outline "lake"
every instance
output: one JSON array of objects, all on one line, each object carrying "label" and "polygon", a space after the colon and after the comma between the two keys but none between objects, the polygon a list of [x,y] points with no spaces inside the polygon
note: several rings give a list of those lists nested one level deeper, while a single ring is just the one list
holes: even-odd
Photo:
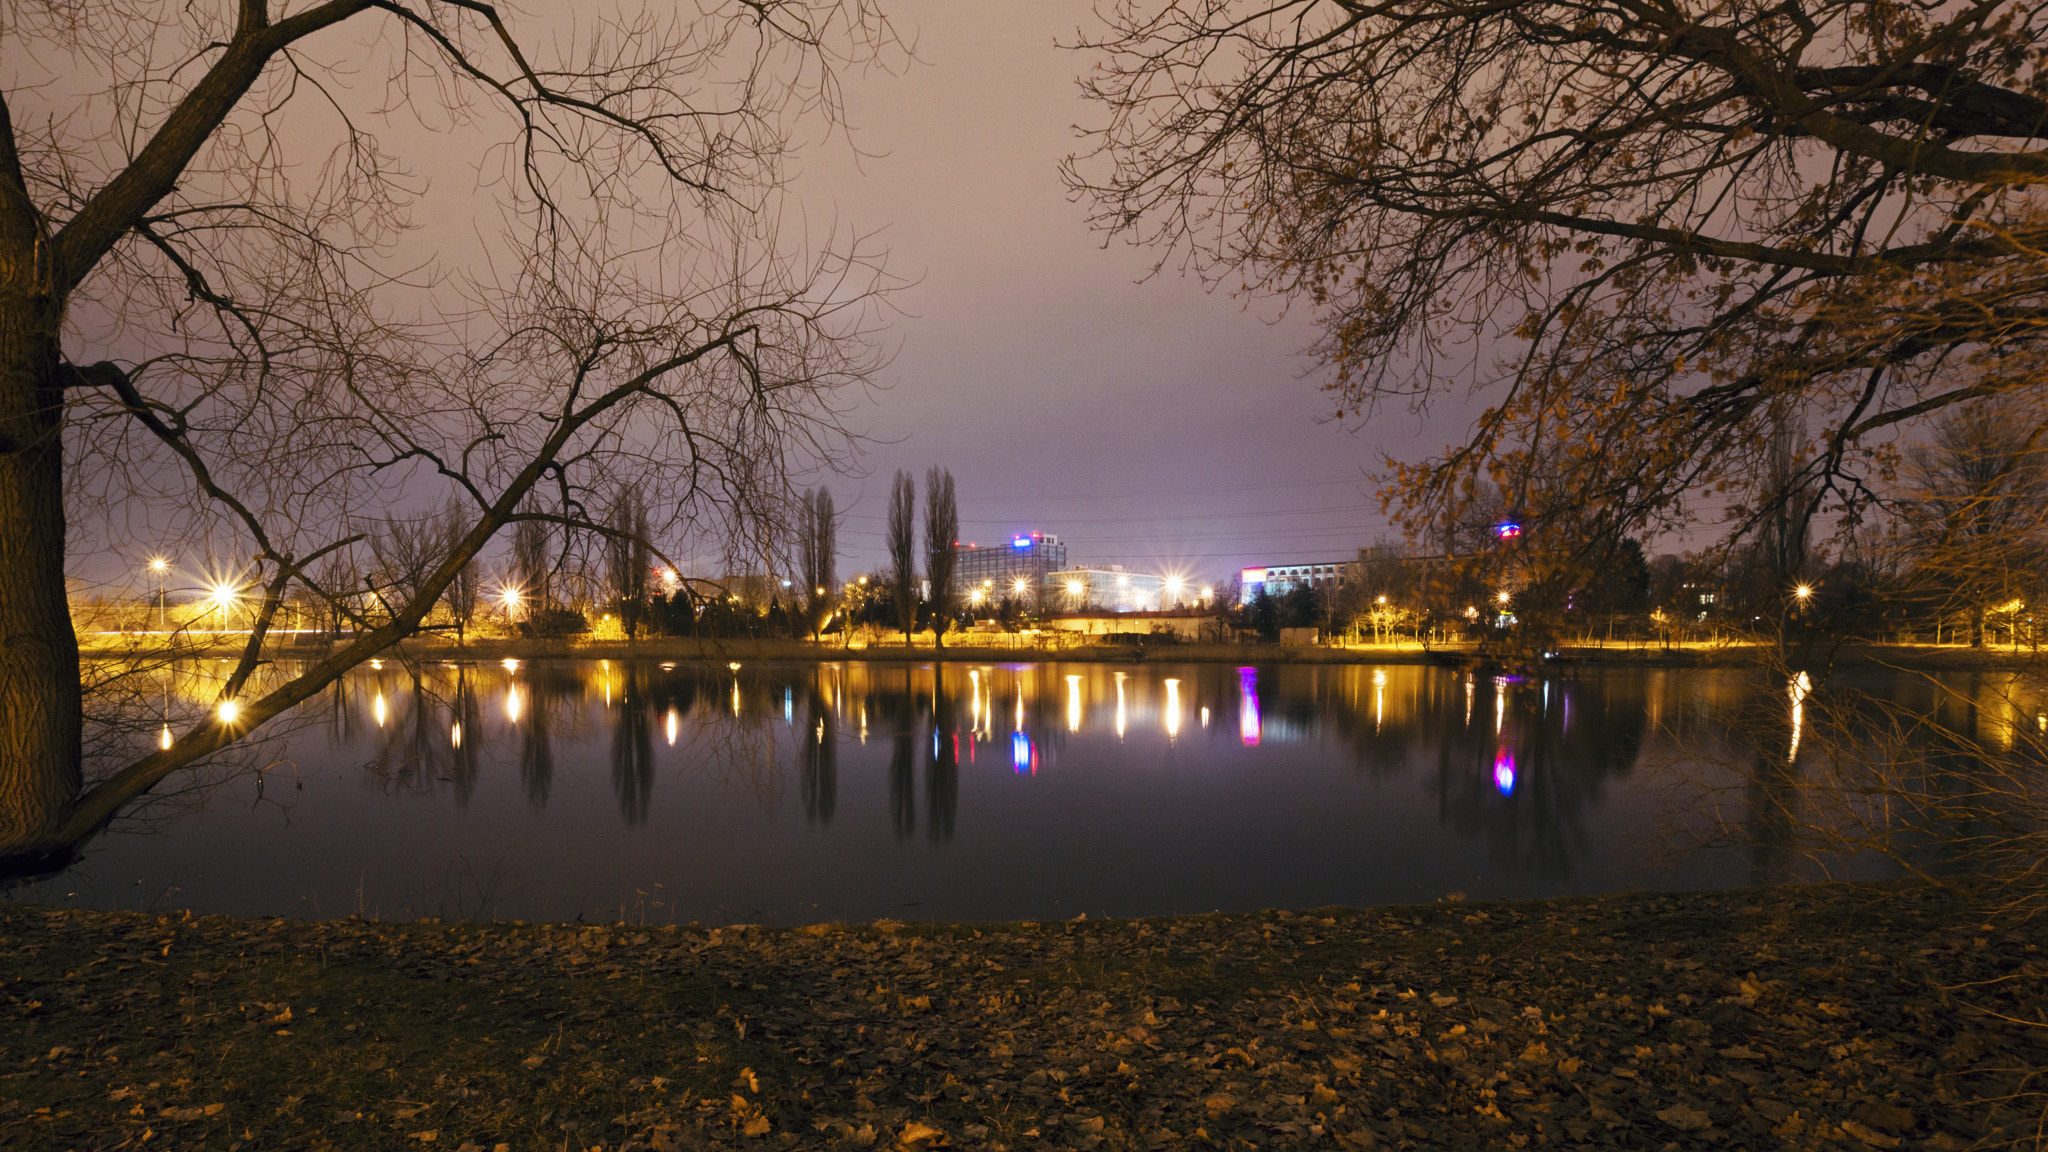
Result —
[{"label": "lake", "polygon": [[[1746,765],[1799,761],[1800,702],[1759,672],[1595,669],[1551,679],[1475,675],[1427,666],[920,663],[713,664],[558,660],[363,666],[251,749],[127,818],[66,873],[12,890],[10,898],[77,906],[308,917],[475,917],[782,924],[885,918],[943,921],[1121,916],[1568,894],[1642,888],[1724,887],[1815,874],[1772,842],[1775,801],[1759,797]],[[206,704],[222,663],[185,664],[135,693],[136,708],[188,717]],[[2003,688],[1978,724],[2020,731],[2036,719]],[[1881,860],[1836,861],[1846,875],[1886,875]],[[1902,678],[1893,695],[1947,693]]]}]

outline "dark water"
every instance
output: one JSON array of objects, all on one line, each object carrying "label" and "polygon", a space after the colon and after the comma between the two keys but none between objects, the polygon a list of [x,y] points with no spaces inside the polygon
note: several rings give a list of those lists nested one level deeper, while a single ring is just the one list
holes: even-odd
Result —
[{"label": "dark water", "polygon": [[[1751,753],[1723,738],[1738,716],[1777,707],[1782,689],[1748,673],[1634,670],[1548,680],[1478,677],[1427,667],[768,664],[739,667],[565,661],[360,669],[232,771],[148,807],[63,876],[15,890],[14,898],[88,906],[305,916],[572,918],[796,924],[839,919],[1045,919],[1431,900],[1455,891],[1477,898],[1784,880],[1793,866],[1757,848],[1684,849],[1707,828],[1684,796]],[[165,682],[164,707],[209,699],[204,666]],[[1723,821],[1748,820],[1740,788]]]}]

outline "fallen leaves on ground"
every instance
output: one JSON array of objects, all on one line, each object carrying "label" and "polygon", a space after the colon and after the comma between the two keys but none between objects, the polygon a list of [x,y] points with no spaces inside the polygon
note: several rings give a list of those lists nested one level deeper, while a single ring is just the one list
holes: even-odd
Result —
[{"label": "fallen leaves on ground", "polygon": [[1718,1147],[1847,1149],[2036,1147],[2048,1050],[2042,960],[2026,927],[2000,928],[1955,891],[1891,884],[1056,924],[812,926],[800,929],[266,921],[0,908],[0,1145],[57,1148],[196,1146],[512,1149],[1020,1149]]}]

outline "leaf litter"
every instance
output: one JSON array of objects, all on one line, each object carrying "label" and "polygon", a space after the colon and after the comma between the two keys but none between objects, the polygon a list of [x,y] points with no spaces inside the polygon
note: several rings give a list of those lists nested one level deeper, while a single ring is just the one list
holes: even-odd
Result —
[{"label": "leaf litter", "polygon": [[1963,891],[1896,883],[1040,924],[677,927],[291,921],[87,912],[0,904],[0,1146],[32,1148],[422,1148],[460,1152],[815,1148],[858,1149],[1547,1148],[2043,1149],[2048,976],[2028,925],[2000,925]]}]

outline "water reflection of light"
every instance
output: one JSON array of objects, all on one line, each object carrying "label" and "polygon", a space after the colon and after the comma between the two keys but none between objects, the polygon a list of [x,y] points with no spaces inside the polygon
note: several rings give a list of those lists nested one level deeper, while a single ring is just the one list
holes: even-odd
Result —
[{"label": "water reflection of light", "polygon": [[519,689],[516,685],[508,687],[505,709],[509,721],[515,724],[519,721],[522,713],[523,703]]},{"label": "water reflection of light", "polygon": [[1067,727],[1069,732],[1077,732],[1081,724],[1082,716],[1082,705],[1080,689],[1081,676],[1077,675],[1067,675],[1065,679],[1067,686],[1067,700],[1066,711]]},{"label": "water reflection of light", "polygon": [[1126,727],[1126,708],[1124,687],[1125,673],[1118,672],[1114,674],[1116,690],[1116,706],[1114,724],[1115,733],[1120,739],[1125,735]]},{"label": "water reflection of light", "polygon": [[1383,725],[1384,707],[1384,688],[1387,682],[1387,677],[1384,670],[1374,670],[1372,681],[1374,686],[1375,732],[1379,732]]},{"label": "water reflection of light", "polygon": [[515,658],[508,657],[501,660],[501,666],[509,673],[516,673],[520,666],[520,661]]},{"label": "water reflection of light", "polygon": [[451,746],[456,749],[460,749],[462,742],[462,725],[458,722],[451,724]]},{"label": "water reflection of light", "polygon": [[173,736],[167,722],[162,728],[159,735],[158,743],[160,748],[166,750],[170,749],[173,743]]},{"label": "water reflection of light", "polygon": [[1166,702],[1165,729],[1170,738],[1176,737],[1180,726],[1180,707],[1178,693],[1179,679],[1166,679],[1164,683],[1166,691]]},{"label": "water reflection of light", "polygon": [[1474,678],[1468,674],[1465,679],[1465,725],[1468,729],[1472,721],[1476,683]]},{"label": "water reflection of light", "polygon": [[1025,706],[1023,688],[1019,683],[1015,704],[1013,731],[1022,731],[1025,726]]},{"label": "water reflection of light", "polygon": [[1204,729],[1208,729],[1210,718],[1210,710],[1208,706],[1203,706],[1200,710],[1200,726]]},{"label": "water reflection of light", "polygon": [[676,743],[679,732],[679,714],[673,706],[666,711],[665,722],[665,732],[667,744],[672,746]]},{"label": "water reflection of light", "polygon": [[387,717],[387,706],[381,691],[377,691],[373,698],[372,712],[374,723],[380,728],[385,725]]},{"label": "water reflection of light", "polygon": [[981,732],[983,715],[979,671],[970,670],[971,730],[976,733]]},{"label": "water reflection of light", "polygon": [[1240,705],[1240,734],[1243,745],[1254,746],[1259,743],[1261,731],[1255,669],[1241,666],[1238,670],[1240,681],[1241,698]]},{"label": "water reflection of light", "polygon": [[374,658],[369,661],[371,669],[381,671],[383,668],[383,660]]},{"label": "water reflection of light", "polygon": [[1496,679],[1495,694],[1496,711],[1495,726],[1495,735],[1497,736],[1501,733],[1504,721],[1506,690],[1504,681]]},{"label": "water reflection of light", "polygon": [[1801,739],[1803,727],[1803,701],[1811,693],[1811,683],[1807,673],[1802,671],[1795,675],[1787,689],[1791,699],[1791,728],[1790,747],[1788,753],[1788,763],[1795,761]]},{"label": "water reflection of light", "polygon": [[783,717],[786,723],[793,725],[793,689],[785,688],[783,704]]},{"label": "water reflection of light", "polygon": [[1504,796],[1512,795],[1516,779],[1515,756],[1511,749],[1503,747],[1497,750],[1492,772],[1494,784],[1498,792]]},{"label": "water reflection of light", "polygon": [[1013,733],[1011,738],[1013,769],[1016,773],[1035,775],[1036,767],[1033,744],[1028,734],[1020,731]]}]

